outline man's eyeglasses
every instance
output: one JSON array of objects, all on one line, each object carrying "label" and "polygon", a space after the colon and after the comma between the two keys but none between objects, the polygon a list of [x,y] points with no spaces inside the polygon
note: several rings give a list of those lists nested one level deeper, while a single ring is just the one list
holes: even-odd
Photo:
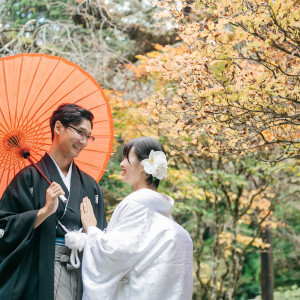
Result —
[{"label": "man's eyeglasses", "polygon": [[78,129],[70,125],[67,125],[65,126],[73,129],[77,132],[80,137],[80,138],[85,139],[88,141],[94,141],[95,139],[96,138],[90,135],[87,135],[85,132]]}]

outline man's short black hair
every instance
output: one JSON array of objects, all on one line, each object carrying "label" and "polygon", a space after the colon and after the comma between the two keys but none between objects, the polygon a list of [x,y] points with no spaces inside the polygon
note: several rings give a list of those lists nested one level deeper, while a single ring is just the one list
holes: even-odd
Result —
[{"label": "man's short black hair", "polygon": [[85,109],[78,105],[69,103],[64,103],[66,104],[61,104],[53,113],[50,119],[50,125],[52,137],[52,142],[54,138],[54,128],[56,121],[60,121],[64,126],[71,124],[77,125],[81,123],[85,119],[90,121],[92,129],[93,127],[93,122],[94,116],[89,110]]},{"label": "man's short black hair", "polygon": [[[129,141],[124,147],[123,152],[123,156],[127,158],[130,164],[128,157],[131,149],[134,147],[134,151],[139,161],[141,161],[145,159],[148,159],[150,154],[151,150],[157,151],[161,151],[165,153],[163,146],[159,141],[154,138],[150,137],[139,137],[141,138],[136,138]],[[158,178],[153,182],[153,178],[154,177],[150,174],[146,181],[150,186],[152,183],[154,183],[156,189],[159,185],[160,181]]]}]

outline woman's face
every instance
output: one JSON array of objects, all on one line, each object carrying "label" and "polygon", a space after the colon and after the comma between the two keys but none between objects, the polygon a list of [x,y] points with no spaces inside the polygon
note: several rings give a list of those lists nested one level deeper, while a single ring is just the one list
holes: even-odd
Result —
[{"label": "woman's face", "polygon": [[146,175],[144,171],[144,169],[134,151],[134,146],[133,146],[130,151],[128,157],[124,157],[123,161],[120,164],[120,165],[122,169],[122,181],[132,185],[134,188],[138,188],[141,184],[145,184]]}]

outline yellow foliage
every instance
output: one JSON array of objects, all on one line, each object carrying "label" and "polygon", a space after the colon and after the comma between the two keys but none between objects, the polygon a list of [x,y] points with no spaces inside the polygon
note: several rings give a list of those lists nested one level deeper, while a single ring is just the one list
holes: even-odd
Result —
[{"label": "yellow foliage", "polygon": [[108,177],[112,179],[121,181],[122,177],[121,174],[110,174]]},{"label": "yellow foliage", "polygon": [[[172,21],[178,32],[182,42],[175,46],[155,46],[157,52],[151,52],[144,56],[138,56],[140,61],[134,72],[139,79],[147,76],[159,78],[156,89],[160,91],[155,97],[147,99],[150,113],[157,112],[151,116],[154,122],[162,123],[160,129],[164,132],[187,138],[186,143],[175,151],[188,151],[209,155],[218,155],[228,151],[235,151],[241,153],[254,150],[265,145],[270,150],[283,141],[285,146],[290,148],[286,155],[293,155],[299,151],[300,126],[293,121],[299,111],[298,99],[300,90],[299,79],[300,68],[299,47],[297,43],[296,29],[299,22],[299,3],[291,0],[283,1],[265,2],[261,5],[254,1],[198,1],[191,5],[194,17],[191,22],[187,22],[178,3],[163,0],[154,2],[168,13],[166,21]],[[196,142],[204,134],[207,139],[206,145]],[[175,88],[166,90],[165,86],[171,82]]]}]

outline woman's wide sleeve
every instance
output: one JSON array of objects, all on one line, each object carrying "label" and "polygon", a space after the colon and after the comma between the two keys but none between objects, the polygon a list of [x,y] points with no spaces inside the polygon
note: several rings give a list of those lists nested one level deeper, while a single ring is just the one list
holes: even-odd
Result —
[{"label": "woman's wide sleeve", "polygon": [[87,242],[84,249],[83,260],[83,269],[82,271],[84,286],[90,293],[97,292],[101,289],[111,291],[117,284],[131,269],[141,258],[148,242],[147,232],[149,224],[147,222],[147,211],[144,206],[136,202],[123,200],[116,210],[109,224],[106,233],[95,227],[89,227],[87,231]]}]

